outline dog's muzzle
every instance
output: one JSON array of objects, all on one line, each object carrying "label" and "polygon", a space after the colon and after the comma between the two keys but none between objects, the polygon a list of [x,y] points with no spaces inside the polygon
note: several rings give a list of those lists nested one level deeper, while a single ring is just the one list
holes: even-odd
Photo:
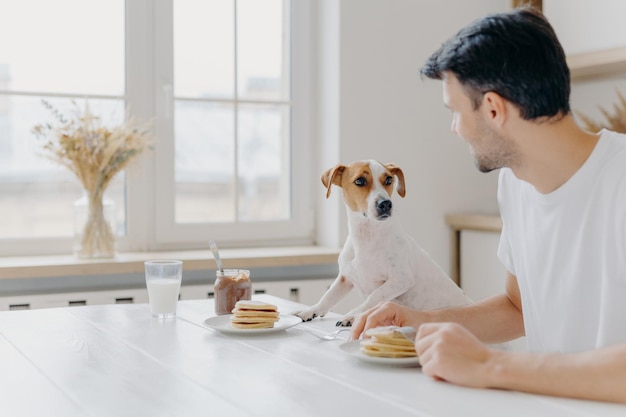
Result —
[{"label": "dog's muzzle", "polygon": [[391,216],[392,208],[392,204],[391,200],[387,199],[382,199],[377,201],[376,207],[377,211],[377,218],[380,220],[384,220]]}]

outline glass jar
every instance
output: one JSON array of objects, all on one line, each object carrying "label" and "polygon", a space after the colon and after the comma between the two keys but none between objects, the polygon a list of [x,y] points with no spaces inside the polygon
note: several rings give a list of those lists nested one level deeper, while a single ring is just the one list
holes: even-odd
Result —
[{"label": "glass jar", "polygon": [[222,272],[218,270],[216,272],[216,278],[214,286],[215,314],[219,315],[230,314],[239,300],[251,300],[251,287],[250,274],[249,270],[235,269],[226,269]]}]

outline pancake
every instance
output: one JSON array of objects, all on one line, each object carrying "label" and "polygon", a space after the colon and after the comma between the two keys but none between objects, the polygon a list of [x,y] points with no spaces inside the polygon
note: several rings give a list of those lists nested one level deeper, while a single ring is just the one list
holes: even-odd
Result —
[{"label": "pancake", "polygon": [[274,322],[268,323],[243,323],[231,322],[230,325],[238,329],[270,329],[274,326]]},{"label": "pancake", "polygon": [[361,352],[369,356],[395,358],[417,357],[413,341],[406,338],[401,332],[397,331],[398,326],[387,326],[370,329],[364,334],[371,338],[361,341]]},{"label": "pancake", "polygon": [[235,305],[235,309],[232,311],[239,310],[244,310],[265,311],[278,311],[275,305],[257,300],[239,300]]},{"label": "pancake", "polygon": [[233,309],[233,314],[235,314],[239,317],[278,317],[279,313],[278,312],[266,311],[244,310]]},{"label": "pancake", "polygon": [[278,321],[278,317],[240,317],[235,315],[231,318],[231,322],[234,323],[238,323],[242,324],[249,323],[274,323]]},{"label": "pancake", "polygon": [[414,346],[414,342],[406,337],[401,332],[397,331],[400,328],[397,326],[384,326],[386,327],[381,327],[369,329],[365,334],[367,336],[375,339],[380,342],[390,344],[408,346]]},{"label": "pancake", "polygon": [[277,307],[271,304],[255,300],[241,300],[236,303],[234,310],[232,310],[231,325],[236,328],[243,329],[253,329],[272,328],[279,319],[279,313]]}]

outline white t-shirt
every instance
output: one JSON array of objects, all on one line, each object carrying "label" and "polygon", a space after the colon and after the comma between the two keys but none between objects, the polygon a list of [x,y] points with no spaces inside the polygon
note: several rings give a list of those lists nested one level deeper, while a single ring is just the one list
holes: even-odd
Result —
[{"label": "white t-shirt", "polygon": [[503,226],[497,255],[508,270],[517,277],[521,295],[525,330],[529,350],[541,352],[573,352],[593,349],[626,341],[626,135],[603,130],[595,148],[585,163],[565,184],[549,194],[541,194],[530,184],[517,178],[510,169],[500,169],[498,199]]}]

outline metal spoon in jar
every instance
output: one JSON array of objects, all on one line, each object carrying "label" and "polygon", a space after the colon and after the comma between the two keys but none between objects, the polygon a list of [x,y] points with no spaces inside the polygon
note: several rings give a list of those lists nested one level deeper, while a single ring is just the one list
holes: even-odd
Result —
[{"label": "metal spoon in jar", "polygon": [[223,274],[223,268],[222,264],[217,245],[215,241],[209,241],[209,246],[212,252],[217,265],[219,271]]}]

